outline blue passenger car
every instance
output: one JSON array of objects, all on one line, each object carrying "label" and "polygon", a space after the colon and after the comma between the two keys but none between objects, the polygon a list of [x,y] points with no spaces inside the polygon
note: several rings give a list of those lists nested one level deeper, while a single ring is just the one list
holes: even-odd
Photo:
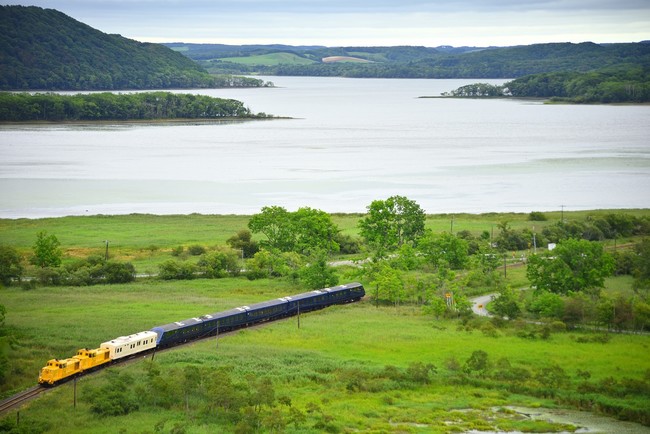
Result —
[{"label": "blue passenger car", "polygon": [[288,310],[290,314],[295,314],[299,310],[302,312],[318,309],[335,304],[341,304],[359,300],[365,295],[365,291],[363,287],[360,283],[351,283],[322,289],[290,296],[285,298],[288,302]]},{"label": "blue passenger car", "polygon": [[230,309],[230,310],[202,316],[155,327],[150,329],[158,334],[157,339],[157,346],[162,347],[173,345],[188,341],[194,339],[206,337],[216,333],[229,331],[247,325],[249,321],[246,309],[240,308]]},{"label": "blue passenger car", "polygon": [[165,347],[224,332],[266,321],[273,320],[301,312],[305,312],[336,304],[341,304],[359,300],[365,295],[364,287],[358,282],[322,289],[236,308],[221,312],[205,315],[152,328],[151,330],[157,333],[156,346]]},{"label": "blue passenger car", "polygon": [[287,315],[287,300],[283,298],[257,303],[249,306],[243,306],[243,309],[246,309],[249,324],[254,324],[260,322],[277,319]]},{"label": "blue passenger car", "polygon": [[180,343],[196,338],[202,334],[203,326],[203,321],[199,318],[192,318],[185,320],[176,322],[152,328],[151,330],[158,334],[156,344],[159,347],[163,347]]}]

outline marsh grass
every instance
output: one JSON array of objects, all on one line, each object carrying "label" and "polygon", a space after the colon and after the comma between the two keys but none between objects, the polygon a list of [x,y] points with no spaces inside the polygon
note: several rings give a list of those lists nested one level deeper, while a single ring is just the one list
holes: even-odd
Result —
[{"label": "marsh grass", "polygon": [[[286,432],[449,432],[510,426],[517,429],[544,429],[549,431],[565,429],[562,425],[519,421],[513,416],[493,411],[494,407],[510,405],[552,406],[556,400],[525,388],[517,392],[487,376],[463,373],[462,367],[475,351],[486,351],[491,369],[504,364],[534,372],[547,366],[561,366],[568,378],[567,391],[582,381],[576,373],[589,370],[591,385],[612,379],[642,379],[650,367],[647,356],[650,336],[614,335],[605,343],[590,341],[578,343],[579,333],[553,333],[548,340],[520,338],[514,325],[490,337],[481,332],[481,325],[490,320],[478,319],[466,325],[456,320],[434,320],[415,306],[377,307],[367,301],[301,314],[300,329],[295,317],[157,354],[154,363],[165,373],[177,373],[187,365],[213,371],[224,367],[238,383],[245,385],[248,377],[272,379],[276,396],[286,396],[306,420],[295,426],[287,422]],[[34,383],[39,368],[50,356],[67,357],[83,346],[94,346],[107,339],[173,321],[301,291],[285,282],[224,279],[183,282],[148,282],[129,285],[76,288],[41,288],[31,291],[4,289],[1,295],[9,313],[6,324],[17,333],[18,345],[13,356],[21,361],[12,373],[12,387],[20,389]],[[33,422],[34,432],[45,426],[47,432],[91,431],[96,432],[154,432],[156,425],[168,433],[174,426],[195,433],[235,430],[231,419],[201,410],[204,403],[192,399],[189,412],[185,410],[181,394],[176,407],[162,408],[143,402],[139,410],[127,416],[97,418],[90,409],[84,390],[95,388],[107,380],[105,371],[79,379],[79,402],[76,411],[72,407],[72,384],[64,384],[20,411],[24,427]],[[115,368],[145,383],[152,360],[147,358]],[[408,376],[408,368],[417,362],[436,366],[429,383],[413,383]],[[275,410],[288,421],[290,408],[280,405],[262,411],[261,415]],[[638,396],[627,401],[638,409],[649,401]],[[457,359],[462,371],[449,370],[448,360]],[[613,396],[609,400],[613,406],[625,405]]]},{"label": "marsh grass", "polygon": [[[495,328],[489,319],[437,320],[422,313],[421,307],[410,305],[376,307],[370,300],[301,315],[300,328],[295,317],[157,354],[153,365],[149,357],[114,369],[134,376],[137,387],[145,387],[152,365],[175,377],[185,366],[195,366],[211,372],[226,367],[236,383],[246,388],[247,377],[271,378],[277,396],[290,397],[291,405],[305,416],[305,422],[290,424],[290,407],[279,405],[260,412],[270,416],[274,410],[287,421],[286,432],[461,432],[473,429],[495,430],[497,426],[523,430],[563,431],[565,426],[523,421],[492,408],[508,405],[537,406],[570,405],[580,407],[584,398],[621,417],[646,417],[650,394],[625,393],[628,383],[642,391],[650,381],[649,339],[648,335],[609,335],[606,340],[590,332],[553,332],[548,339],[521,337],[525,323],[510,323],[504,328]],[[170,322],[305,291],[289,281],[229,279],[166,282],[143,278],[129,285],[101,285],[89,287],[40,287],[27,291],[14,287],[0,289],[0,301],[7,309],[6,326],[16,338],[10,353],[10,373],[0,392],[5,395],[34,385],[39,370],[50,357],[69,357],[82,347],[94,347],[107,340]],[[171,249],[179,245],[220,245],[248,223],[248,216],[162,216],[132,215],[30,220],[0,220],[0,242],[16,246],[27,254],[39,229],[57,235],[69,258],[104,252],[103,240],[109,239],[111,256],[133,261],[140,272],[155,271],[158,263],[171,257]],[[187,411],[181,396],[170,409],[149,404],[146,398],[138,411],[127,416],[99,417],[93,414],[83,392],[109,381],[105,371],[79,379],[80,398],[76,410],[72,409],[72,384],[63,384],[21,410],[21,422],[25,432],[192,432],[234,432],[232,415],[205,413],[205,402],[194,396]],[[494,380],[493,374],[499,366],[510,366],[510,372],[529,372],[532,377],[547,367],[562,367],[566,382],[555,395],[542,393],[534,379],[512,383]],[[505,219],[515,228],[540,227],[542,222],[528,222],[526,214],[454,215],[454,232],[466,229],[478,234]],[[475,351],[487,352],[489,374],[462,371]],[[407,372],[418,363],[436,366],[429,383],[414,383]],[[525,267],[507,267],[508,284],[515,289],[527,286]],[[332,216],[346,234],[357,235],[358,214]],[[450,230],[450,216],[428,216],[427,225],[437,231]],[[608,279],[608,288],[615,293],[629,291],[630,280]],[[561,214],[548,213],[548,225]],[[10,412],[0,423],[16,417]]]}]

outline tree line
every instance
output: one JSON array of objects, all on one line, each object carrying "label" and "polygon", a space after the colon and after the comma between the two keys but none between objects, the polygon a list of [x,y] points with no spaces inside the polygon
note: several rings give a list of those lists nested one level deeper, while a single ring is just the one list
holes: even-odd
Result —
[{"label": "tree line", "polygon": [[[536,233],[528,228],[515,231],[507,221],[498,223],[496,232],[444,231],[436,232],[426,227],[426,214],[416,202],[402,196],[393,196],[386,199],[373,201],[358,222],[358,236],[343,234],[327,212],[306,207],[291,212],[280,206],[266,206],[251,217],[247,225],[227,240],[227,246],[204,247],[200,245],[172,248],[171,257],[159,265],[157,279],[169,280],[244,276],[249,279],[285,279],[314,289],[336,285],[340,279],[363,281],[373,303],[397,305],[407,303],[421,306],[424,312],[435,317],[445,316],[462,317],[471,313],[470,296],[495,291],[494,313],[511,319],[525,316],[563,322],[568,327],[591,324],[617,329],[627,328],[646,330],[650,328],[650,241],[643,239],[650,234],[650,219],[617,212],[574,221],[563,220],[546,226]],[[62,253],[57,240],[52,235],[38,233],[31,258],[35,279],[23,281],[26,290],[37,283],[49,285],[82,285],[129,282],[136,277],[133,265],[95,255],[83,260],[62,262]],[[22,280],[25,270],[22,256],[9,245],[0,247],[0,275],[5,286]],[[507,263],[526,261],[526,277],[533,291],[517,292],[508,287],[506,281]],[[632,276],[631,294],[611,295],[603,291],[605,279],[614,275]],[[622,238],[643,238],[633,246],[608,252],[600,241]],[[335,254],[353,255],[358,261],[340,269],[333,266],[330,261]],[[531,221],[546,220],[544,213],[533,212],[528,216]],[[541,248],[548,244],[556,244],[554,249]]]},{"label": "tree line", "polygon": [[464,86],[447,93],[443,93],[443,96],[480,98],[489,97],[509,97],[548,98],[552,101],[578,103],[622,103],[626,102],[641,103],[650,101],[650,70],[647,66],[633,65],[625,65],[586,72],[558,72],[530,75],[513,80],[499,86],[485,83],[477,83]]},{"label": "tree line", "polygon": [[[198,62],[211,72],[291,76],[334,76],[362,78],[512,78],[535,74],[565,71],[582,72],[623,65],[630,68],[647,67],[650,56],[650,44],[644,43],[612,44],[603,45],[586,42],[581,44],[563,43],[535,44],[526,46],[506,47],[466,47],[454,49],[449,47],[309,47],[273,46],[260,47],[236,46],[221,46],[197,44],[185,44],[183,53]],[[274,52],[289,52],[314,62],[310,64],[252,65],[219,60],[228,57],[243,57]],[[329,56],[350,56],[368,60],[370,63],[322,63],[321,59]]]},{"label": "tree line", "polygon": [[0,93],[0,121],[18,122],[23,121],[80,121],[125,120],[182,119],[205,119],[235,117],[266,117],[264,114],[255,115],[239,100],[216,98],[202,95],[188,94],[178,94],[166,92],[152,92],[125,94],[105,93],[97,93],[68,95],[56,94]]}]

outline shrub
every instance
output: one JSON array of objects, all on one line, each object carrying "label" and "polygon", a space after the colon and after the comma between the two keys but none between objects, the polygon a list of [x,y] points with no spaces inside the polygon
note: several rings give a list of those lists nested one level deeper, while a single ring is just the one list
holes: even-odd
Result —
[{"label": "shrub", "polygon": [[121,374],[117,371],[107,371],[108,383],[101,387],[96,389],[87,389],[87,398],[90,404],[91,410],[95,413],[102,416],[114,416],[125,415],[137,410],[139,406],[138,400],[132,391],[133,379],[129,374]]},{"label": "shrub", "polygon": [[467,373],[476,372],[485,372],[488,368],[488,355],[485,351],[481,350],[475,350],[471,355],[465,363],[463,370]]},{"label": "shrub", "polygon": [[531,221],[547,221],[547,218],[545,214],[541,212],[535,211],[533,211],[529,213],[528,220]]},{"label": "shrub", "polygon": [[205,253],[206,251],[205,247],[204,247],[200,245],[192,245],[188,247],[188,253],[193,256],[199,256]]},{"label": "shrub", "polygon": [[159,278],[163,280],[189,280],[195,278],[196,265],[189,263],[182,263],[172,260],[168,260],[159,265]]},{"label": "shrub", "polygon": [[406,378],[411,381],[415,383],[422,384],[429,384],[431,380],[430,378],[430,374],[435,374],[437,370],[435,366],[431,364],[425,364],[421,362],[414,362],[409,364],[406,371]]}]

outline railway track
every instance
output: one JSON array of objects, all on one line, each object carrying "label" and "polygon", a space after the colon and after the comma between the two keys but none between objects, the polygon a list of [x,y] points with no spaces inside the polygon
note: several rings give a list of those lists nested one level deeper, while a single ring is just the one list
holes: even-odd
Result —
[{"label": "railway track", "polygon": [[38,385],[10,397],[0,402],[0,415],[8,411],[19,407],[26,402],[34,398],[47,390],[47,389],[39,385]]},{"label": "railway track", "polygon": [[[101,365],[95,369],[74,376],[80,378],[97,373],[110,366],[125,365],[140,361],[144,358],[153,359],[156,355],[195,344],[199,342],[232,335],[244,329],[255,329],[264,327],[270,325],[271,323],[290,320],[291,317],[287,317],[259,323],[238,329],[220,333],[218,336],[213,335],[195,339],[169,347],[160,349],[155,349],[140,353],[134,355],[105,365]],[[13,409],[18,409],[24,404],[30,400],[47,391],[66,383],[75,378],[71,377],[55,385],[48,387],[37,385],[14,395],[4,400],[0,401],[0,416]]]}]

